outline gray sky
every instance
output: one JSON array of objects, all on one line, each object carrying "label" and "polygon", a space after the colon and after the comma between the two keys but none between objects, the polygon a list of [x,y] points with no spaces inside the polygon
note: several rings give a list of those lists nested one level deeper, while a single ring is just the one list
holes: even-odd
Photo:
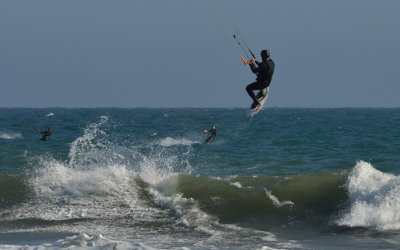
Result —
[{"label": "gray sky", "polygon": [[85,0],[59,1],[5,0],[0,2],[0,107],[248,107],[251,102],[245,90],[246,85],[254,81],[255,76],[243,63],[225,39],[231,34],[222,20],[227,19],[231,25],[237,27],[259,59],[260,50],[269,49],[276,66],[267,105],[271,107],[400,107],[400,76],[399,71],[400,47],[400,1],[394,0],[338,0],[334,1],[316,0],[289,1],[189,0],[137,0],[117,1]]}]

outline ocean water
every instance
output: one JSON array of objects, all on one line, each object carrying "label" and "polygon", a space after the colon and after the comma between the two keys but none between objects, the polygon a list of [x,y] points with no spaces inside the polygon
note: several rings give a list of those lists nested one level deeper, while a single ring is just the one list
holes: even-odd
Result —
[{"label": "ocean water", "polygon": [[[80,249],[337,249],[398,249],[400,245],[400,179],[399,175],[400,155],[400,109],[307,109],[267,108],[252,118],[246,116],[246,109],[207,109],[203,108],[159,109],[103,109],[66,109],[60,108],[24,109],[2,108],[0,112],[0,249],[52,249],[57,248]],[[217,128],[217,137],[212,144],[203,144],[207,136],[201,130],[210,128],[213,123]],[[43,130],[51,125],[53,132],[48,142],[40,141],[40,134],[31,127],[36,126]]]}]

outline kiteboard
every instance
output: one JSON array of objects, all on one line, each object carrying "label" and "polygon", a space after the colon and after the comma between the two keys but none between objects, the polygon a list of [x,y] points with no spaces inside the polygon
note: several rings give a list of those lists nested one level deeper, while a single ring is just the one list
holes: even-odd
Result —
[{"label": "kiteboard", "polygon": [[[251,108],[252,107],[251,105],[250,109],[248,112],[248,116],[253,116],[259,112],[262,108],[266,101],[268,97],[269,91],[269,87],[268,87],[264,89],[263,89],[261,93],[258,93],[257,98],[257,99],[260,104],[261,105],[257,105],[255,108]],[[261,94],[262,92],[262,96]]]}]

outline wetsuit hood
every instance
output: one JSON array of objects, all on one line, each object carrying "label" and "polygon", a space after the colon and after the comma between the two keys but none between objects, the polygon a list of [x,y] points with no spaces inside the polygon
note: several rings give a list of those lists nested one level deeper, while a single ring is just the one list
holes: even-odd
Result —
[{"label": "wetsuit hood", "polygon": [[270,51],[268,50],[262,50],[261,53],[261,57],[262,59],[267,58],[271,57],[270,56]]}]

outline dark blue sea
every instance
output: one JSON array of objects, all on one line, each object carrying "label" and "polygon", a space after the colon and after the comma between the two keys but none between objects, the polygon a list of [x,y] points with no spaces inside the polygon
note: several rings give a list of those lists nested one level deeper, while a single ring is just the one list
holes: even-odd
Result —
[{"label": "dark blue sea", "polygon": [[[246,116],[246,109],[188,108],[105,108],[83,109],[51,108],[40,109],[2,108],[0,112],[0,249],[7,249],[230,249],[400,249],[400,109],[356,108],[328,109],[266,108],[253,117]],[[202,132],[215,124],[217,129],[217,136],[211,144],[203,144],[208,135]],[[41,136],[33,127],[46,131],[49,126],[53,129],[49,141],[40,141]]]}]

